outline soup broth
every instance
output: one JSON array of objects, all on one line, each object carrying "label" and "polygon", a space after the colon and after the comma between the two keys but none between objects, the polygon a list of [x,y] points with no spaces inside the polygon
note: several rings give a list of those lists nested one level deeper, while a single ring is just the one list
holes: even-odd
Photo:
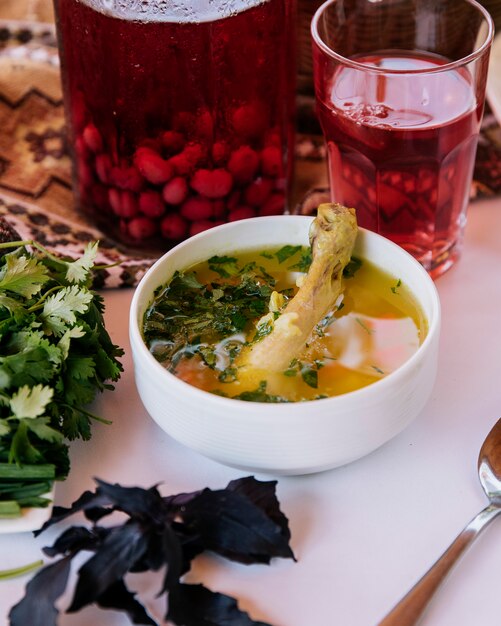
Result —
[{"label": "soup broth", "polygon": [[427,333],[426,319],[409,290],[399,279],[384,272],[369,262],[353,259],[344,272],[344,292],[330,312],[317,324],[304,349],[283,372],[269,372],[258,369],[249,370],[238,362],[244,347],[272,331],[272,324],[296,292],[311,260],[309,247],[285,246],[279,249],[246,251],[228,256],[216,256],[175,275],[168,285],[159,288],[144,317],[143,332],[145,341],[152,354],[171,372],[186,382],[206,391],[243,400],[263,402],[285,402],[311,400],[339,395],[359,389],[379,380],[397,369],[416,352]]}]

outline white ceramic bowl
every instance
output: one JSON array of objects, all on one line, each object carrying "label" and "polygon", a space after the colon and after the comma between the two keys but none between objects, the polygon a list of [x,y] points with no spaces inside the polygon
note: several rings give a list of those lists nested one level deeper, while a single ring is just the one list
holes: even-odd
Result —
[{"label": "white ceramic bowl", "polygon": [[298,403],[272,404],[248,402],[218,396],[191,386],[165,370],[150,353],[142,339],[141,326],[144,312],[152,300],[155,289],[168,281],[176,270],[182,270],[213,255],[229,254],[251,248],[279,247],[284,244],[307,245],[309,227],[313,218],[301,216],[278,216],[255,218],[226,224],[204,232],[182,243],[159,259],[140,282],[133,297],[130,314],[130,337],[138,392],[147,411],[163,430],[180,442],[204,455],[225,464],[250,471],[288,475],[317,472],[345,464],[365,455],[382,445],[401,431],[420,413],[429,397],[436,377],[440,322],[440,304],[434,283],[419,263],[397,245],[374,233],[361,229],[356,242],[355,256],[369,260],[407,285],[414,294],[428,321],[428,334],[416,353],[397,370],[379,381],[359,390],[331,398]]}]

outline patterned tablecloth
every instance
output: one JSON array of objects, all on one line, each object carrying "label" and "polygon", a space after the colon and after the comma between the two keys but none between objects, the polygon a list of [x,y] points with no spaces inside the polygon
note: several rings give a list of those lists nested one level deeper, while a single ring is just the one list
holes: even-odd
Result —
[{"label": "patterned tablecloth", "polygon": [[[87,241],[100,239],[100,262],[104,264],[119,264],[101,272],[96,281],[96,287],[134,286],[159,254],[125,248],[108,237],[75,210],[71,188],[71,166],[65,139],[64,117],[59,74],[59,65],[53,24],[44,23],[0,21],[0,213],[25,239],[34,239],[54,250],[69,256],[80,255]],[[320,201],[329,197],[326,183],[325,150],[312,109],[312,99],[305,96],[298,96],[298,133],[296,147],[296,171],[294,211],[305,214],[312,213]],[[501,129],[487,107],[478,149],[472,197],[501,194]]]}]

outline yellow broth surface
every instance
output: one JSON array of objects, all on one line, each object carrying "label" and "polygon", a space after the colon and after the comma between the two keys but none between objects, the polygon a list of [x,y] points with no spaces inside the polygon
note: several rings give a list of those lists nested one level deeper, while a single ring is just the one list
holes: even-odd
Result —
[{"label": "yellow broth surface", "polygon": [[[178,377],[190,384],[207,391],[244,400],[271,402],[302,401],[334,396],[362,388],[393,372],[414,354],[426,335],[428,323],[411,293],[399,279],[384,272],[369,262],[353,260],[345,272],[344,292],[330,313],[315,327],[303,350],[282,373],[239,367],[239,354],[246,344],[259,340],[259,335],[271,328],[270,324],[259,327],[259,320],[269,313],[269,293],[276,291],[284,295],[283,311],[287,302],[298,290],[296,283],[308,268],[309,252],[308,248],[287,246],[278,250],[250,251],[235,254],[230,257],[217,257],[188,269],[159,291],[145,316],[143,332],[145,340],[153,355]],[[234,292],[221,294],[225,288],[235,289],[244,276],[244,281],[262,290],[263,294],[241,299],[242,308],[235,313],[232,307]],[[219,323],[227,325],[233,314],[235,318],[236,329],[230,324],[221,332],[213,327]]]}]

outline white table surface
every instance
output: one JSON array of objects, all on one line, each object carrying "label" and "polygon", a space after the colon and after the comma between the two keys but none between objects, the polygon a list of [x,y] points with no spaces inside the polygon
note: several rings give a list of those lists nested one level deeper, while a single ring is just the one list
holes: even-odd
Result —
[{"label": "white table surface", "polygon": [[[477,453],[484,438],[501,413],[501,199],[475,202],[470,208],[463,257],[455,267],[437,281],[443,309],[443,324],[438,378],[431,398],[421,415],[404,432],[372,454],[345,467],[317,475],[279,478],[278,495],[292,530],[292,545],[299,562],[278,559],[269,566],[241,566],[213,557],[201,557],[187,579],[191,582],[203,581],[210,588],[239,597],[240,605],[258,619],[276,626],[374,626],[442,552],[461,529],[487,503],[476,474]],[[92,476],[127,485],[149,486],[162,480],[163,495],[208,487],[221,489],[230,480],[247,474],[210,461],[176,443],[150,419],[137,396],[128,341],[128,309],[132,290],[105,292],[107,325],[115,342],[126,348],[123,376],[114,393],[106,393],[95,403],[95,412],[113,420],[113,426],[95,425],[91,442],[71,445],[72,470],[69,479],[57,487],[56,504],[66,506],[93,485]],[[500,596],[501,524],[498,518],[480,538],[448,577],[423,619],[423,626],[498,626],[501,622]],[[41,558],[40,547],[51,544],[64,525],[35,539],[30,533],[0,536],[0,569],[18,566]],[[118,613],[90,607],[74,615],[60,615],[60,626],[126,626],[129,619]],[[28,576],[0,583],[0,625],[6,625],[9,608],[21,598]],[[132,577],[129,585],[138,589],[160,623],[164,605],[153,600],[161,581],[150,575]],[[62,609],[69,604],[69,595],[61,600]]]}]

